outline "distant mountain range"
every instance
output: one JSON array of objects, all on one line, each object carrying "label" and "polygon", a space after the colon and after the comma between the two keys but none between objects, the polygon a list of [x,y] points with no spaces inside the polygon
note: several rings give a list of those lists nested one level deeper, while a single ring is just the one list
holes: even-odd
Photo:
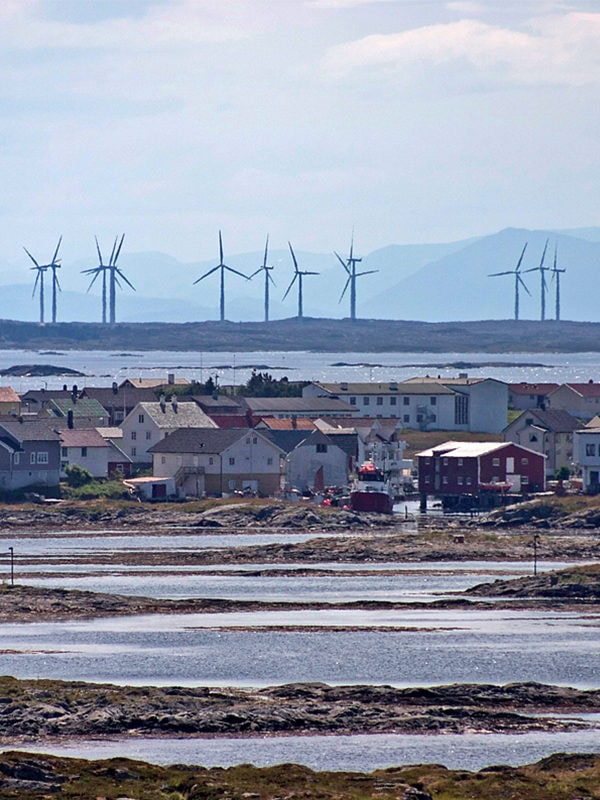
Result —
[{"label": "distant mountain range", "polygon": [[[521,319],[540,319],[540,273],[525,273],[539,265],[545,241],[550,238],[545,264],[551,268],[556,244],[558,266],[567,270],[561,277],[561,318],[572,320],[600,320],[600,227],[555,231],[506,229],[494,234],[448,243],[413,245],[390,245],[364,255],[359,269],[379,271],[359,279],[357,313],[363,318],[439,321],[513,318],[514,282],[511,276],[489,277],[489,273],[514,269],[524,244],[528,244],[522,266],[523,277],[532,296],[521,293]],[[216,273],[195,286],[192,282],[217,264],[217,260],[186,263],[159,252],[133,253],[122,252],[119,264],[138,291],[126,289],[118,294],[117,317],[119,321],[191,322],[218,319],[219,281]],[[347,276],[333,253],[296,252],[300,268],[320,272],[304,280],[304,314],[311,317],[342,318],[349,315],[349,295],[338,302]],[[59,276],[64,289],[59,298],[59,320],[93,322],[101,318],[99,284],[86,293],[87,283],[80,270],[96,264],[82,261],[64,263]],[[37,321],[40,302],[32,296],[33,280],[25,262],[15,283],[15,267],[0,264],[0,318]],[[229,273],[226,278],[226,317],[232,321],[260,321],[263,316],[263,281],[260,275],[249,282]],[[268,255],[276,285],[271,292],[271,319],[294,317],[298,298],[294,287],[284,303],[281,299],[294,274],[288,250],[274,250]],[[225,254],[225,263],[249,275],[262,264],[264,253]],[[548,319],[554,317],[554,286],[547,272],[548,289],[546,306]]]}]

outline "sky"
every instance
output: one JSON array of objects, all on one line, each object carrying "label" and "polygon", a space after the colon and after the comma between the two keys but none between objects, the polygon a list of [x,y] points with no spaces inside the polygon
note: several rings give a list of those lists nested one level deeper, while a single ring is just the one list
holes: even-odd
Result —
[{"label": "sky", "polygon": [[272,246],[319,252],[346,248],[353,229],[357,248],[364,253],[389,244],[445,242],[493,232],[506,227],[565,228],[600,225],[600,3],[596,0],[496,0],[442,2],[438,0],[2,0],[0,7],[0,173],[2,177],[0,240],[4,262],[24,264],[23,244],[41,259],[50,258],[61,234],[63,259],[95,258],[93,235],[108,246],[117,233],[126,232],[124,251],[161,251],[186,262],[216,257],[219,228],[228,253],[260,250],[269,232]]}]

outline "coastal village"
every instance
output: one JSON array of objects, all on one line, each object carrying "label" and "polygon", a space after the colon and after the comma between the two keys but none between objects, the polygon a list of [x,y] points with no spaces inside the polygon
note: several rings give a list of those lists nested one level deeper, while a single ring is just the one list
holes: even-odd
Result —
[{"label": "coastal village", "polygon": [[152,501],[244,496],[273,497],[289,500],[315,499],[336,505],[349,503],[349,491],[363,464],[370,464],[382,474],[393,502],[419,494],[423,510],[429,497],[439,499],[447,509],[484,509],[554,489],[596,493],[600,488],[600,383],[513,383],[461,373],[454,377],[419,376],[399,382],[293,382],[273,380],[267,373],[254,373],[245,387],[216,387],[209,378],[207,384],[194,383],[184,375],[169,373],[162,378],[129,378],[108,387],[65,385],[60,389],[35,388],[17,394],[11,386],[0,387],[0,490],[6,500],[32,494],[59,499],[61,483],[120,481],[125,496]]}]

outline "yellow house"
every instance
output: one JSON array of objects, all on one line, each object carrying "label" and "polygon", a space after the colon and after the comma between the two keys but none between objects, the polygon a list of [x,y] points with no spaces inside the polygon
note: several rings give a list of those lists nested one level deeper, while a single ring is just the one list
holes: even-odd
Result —
[{"label": "yellow house", "polygon": [[19,415],[21,406],[20,399],[19,397],[12,387],[6,386],[0,386],[0,414],[14,414]]}]

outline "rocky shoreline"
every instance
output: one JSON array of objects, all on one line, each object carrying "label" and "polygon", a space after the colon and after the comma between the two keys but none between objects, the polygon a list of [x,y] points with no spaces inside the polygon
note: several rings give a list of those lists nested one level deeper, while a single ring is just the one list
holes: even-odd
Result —
[{"label": "rocky shoreline", "polygon": [[51,680],[22,680],[0,677],[0,702],[2,721],[2,741],[9,742],[71,737],[134,736],[237,736],[381,733],[430,734],[457,733],[521,733],[535,731],[566,731],[597,726],[576,717],[580,713],[600,710],[600,690],[587,691],[532,683],[518,683],[502,686],[473,684],[400,689],[389,686],[333,686],[317,683],[298,683],[259,689],[162,687],[146,686],[132,687]]}]

